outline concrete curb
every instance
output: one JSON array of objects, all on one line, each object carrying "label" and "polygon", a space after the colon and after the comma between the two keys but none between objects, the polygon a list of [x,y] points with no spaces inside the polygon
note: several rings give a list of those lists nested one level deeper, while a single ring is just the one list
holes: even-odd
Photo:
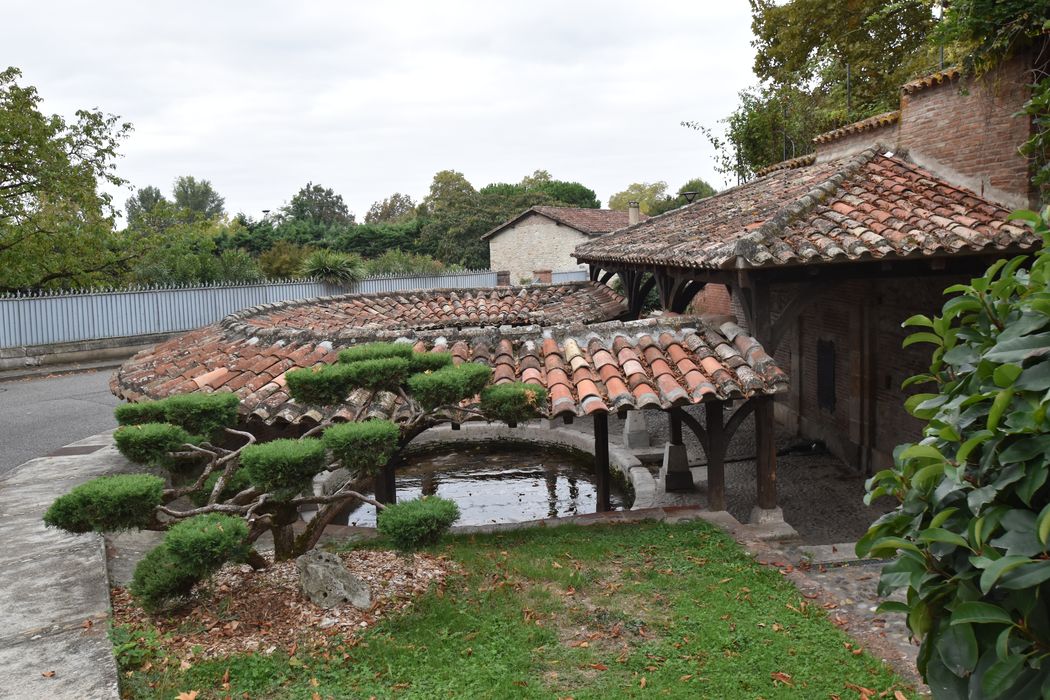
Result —
[{"label": "concrete curb", "polygon": [[0,532],[4,532],[4,546],[0,551],[0,682],[7,698],[48,699],[118,698],[118,673],[107,631],[110,607],[105,548],[102,537],[95,533],[74,535],[46,527],[41,518],[55,497],[79,484],[105,473],[131,468],[115,450],[109,433],[103,433],[63,448],[84,453],[33,459],[0,476]]}]

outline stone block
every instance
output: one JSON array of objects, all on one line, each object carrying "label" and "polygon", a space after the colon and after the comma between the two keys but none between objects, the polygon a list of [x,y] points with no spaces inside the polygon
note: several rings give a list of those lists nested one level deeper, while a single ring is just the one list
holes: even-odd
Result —
[{"label": "stone block", "polygon": [[623,447],[630,449],[640,449],[650,447],[650,438],[647,426],[644,412],[639,410],[633,410],[627,412],[624,422],[623,433]]},{"label": "stone block", "polygon": [[360,609],[367,610],[371,608],[372,600],[368,584],[350,573],[338,555],[314,549],[297,558],[296,562],[300,578],[300,585],[305,595],[313,602],[322,608],[331,608],[348,603]]}]

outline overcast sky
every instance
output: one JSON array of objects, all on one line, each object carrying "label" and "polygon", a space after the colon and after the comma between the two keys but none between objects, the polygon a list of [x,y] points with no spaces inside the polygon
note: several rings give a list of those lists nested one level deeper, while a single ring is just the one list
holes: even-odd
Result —
[{"label": "overcast sky", "polygon": [[684,119],[713,125],[734,108],[736,92],[753,82],[749,11],[744,0],[688,2],[374,2],[10,2],[6,3],[0,64],[21,67],[24,83],[38,86],[46,111],[69,115],[79,107],[97,107],[133,123],[136,129],[124,145],[118,171],[135,187],[154,184],[167,193],[177,175],[208,178],[226,199],[227,211],[252,215],[281,206],[308,180],[334,188],[361,220],[371,203],[399,190],[421,199],[437,170],[458,169],[477,187],[496,181],[515,182],[536,169],[547,169],[558,179],[577,180],[594,189],[603,202],[633,181],[665,180],[673,190],[697,175],[722,188],[708,144],[700,134],[678,125]]}]

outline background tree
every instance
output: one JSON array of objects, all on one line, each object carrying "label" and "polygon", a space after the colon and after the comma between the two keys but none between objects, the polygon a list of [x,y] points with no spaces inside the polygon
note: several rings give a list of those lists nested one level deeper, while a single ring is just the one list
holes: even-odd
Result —
[{"label": "background tree", "polygon": [[314,249],[296,245],[287,241],[279,241],[258,257],[259,266],[266,277],[273,279],[286,279],[298,277],[302,268],[304,260]]},{"label": "background tree", "polygon": [[697,201],[715,194],[716,190],[709,184],[701,178],[695,178],[688,181],[679,188],[675,196],[665,196],[654,203],[648,213],[654,216],[685,205],[689,203],[683,193],[690,192],[695,193],[692,201]]},{"label": "background tree", "polygon": [[134,195],[127,200],[125,206],[127,227],[137,227],[143,218],[153,213],[158,205],[167,204],[167,200],[158,188],[150,186],[137,189]]},{"label": "background tree", "polygon": [[214,219],[224,215],[224,198],[219,195],[208,180],[203,179],[199,180],[192,176],[180,176],[175,182],[172,193],[173,201],[176,207],[188,212],[190,221],[205,219]]},{"label": "background tree", "polygon": [[354,223],[354,216],[349,210],[342,197],[330,188],[310,182],[301,188],[281,210],[282,220],[286,222],[306,222],[323,227],[346,226]]},{"label": "background tree", "polygon": [[21,72],[13,67],[0,72],[0,292],[23,288],[88,286],[107,281],[122,273],[128,262],[138,255],[139,245],[114,232],[110,197],[98,189],[99,181],[120,187],[125,182],[114,173],[114,162],[120,142],[126,137],[132,126],[96,110],[79,110],[73,123],[57,115],[46,115],[39,110],[40,97],[35,87],[18,85]]},{"label": "background tree", "polygon": [[415,217],[417,204],[409,195],[396,192],[390,196],[380,201],[374,202],[365,216],[364,221],[369,224],[386,223],[397,223]]},{"label": "background tree", "polygon": [[490,227],[486,228],[492,218],[481,211],[481,197],[461,172],[446,170],[435,174],[428,193],[420,207],[425,219],[421,230],[420,245],[422,250],[445,262],[459,264],[471,269],[482,269],[488,266],[488,247],[480,238]]},{"label": "background tree", "polygon": [[667,184],[664,180],[651,183],[633,183],[624,190],[611,196],[609,200],[609,207],[614,210],[627,211],[630,201],[637,201],[642,213],[649,214],[653,208],[665,195],[667,188]]}]

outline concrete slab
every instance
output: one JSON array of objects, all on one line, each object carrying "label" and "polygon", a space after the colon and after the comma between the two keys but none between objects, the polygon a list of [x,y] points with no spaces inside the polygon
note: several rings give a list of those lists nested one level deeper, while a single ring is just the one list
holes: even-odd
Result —
[{"label": "concrete slab", "polygon": [[7,700],[116,700],[119,696],[118,675],[111,644],[107,636],[105,621],[96,621],[89,628],[79,627],[33,638],[11,638],[0,641],[0,686]]},{"label": "concrete slab", "polygon": [[805,545],[798,547],[798,553],[814,565],[829,564],[839,564],[858,561],[855,551],[856,542],[848,542],[824,545]]}]

